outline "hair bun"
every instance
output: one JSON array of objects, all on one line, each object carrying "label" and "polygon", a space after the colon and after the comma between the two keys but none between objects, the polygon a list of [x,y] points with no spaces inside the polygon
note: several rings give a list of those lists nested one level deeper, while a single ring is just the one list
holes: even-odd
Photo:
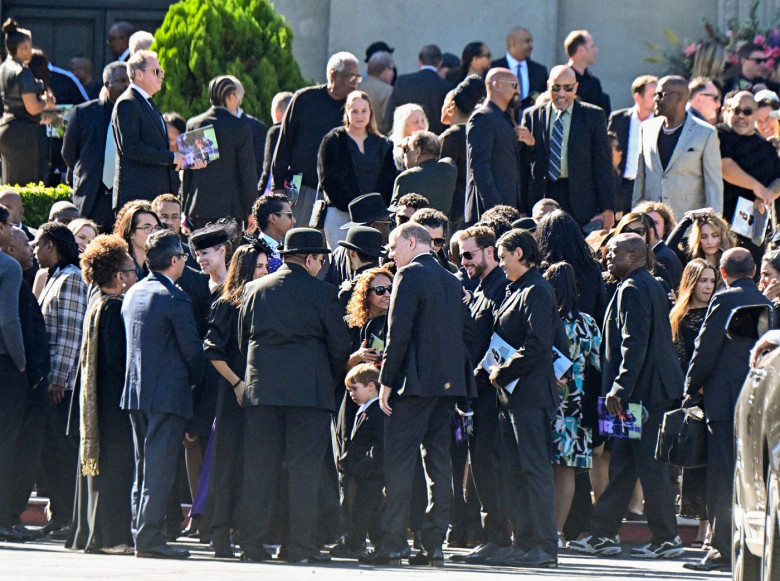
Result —
[{"label": "hair bun", "polygon": [[18,27],[18,23],[12,18],[8,18],[4,23],[2,27],[2,32],[6,34],[11,34],[17,31]]}]

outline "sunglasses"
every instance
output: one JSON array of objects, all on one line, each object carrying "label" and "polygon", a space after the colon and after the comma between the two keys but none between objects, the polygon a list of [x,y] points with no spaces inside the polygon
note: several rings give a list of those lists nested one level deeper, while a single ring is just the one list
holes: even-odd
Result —
[{"label": "sunglasses", "polygon": [[656,91],[654,95],[656,99],[660,100],[664,99],[667,95],[674,94],[682,94],[678,91]]},{"label": "sunglasses", "polygon": [[157,76],[164,76],[164,70],[160,68],[151,69],[153,70],[151,71]]},{"label": "sunglasses", "polygon": [[349,82],[358,82],[362,81],[363,77],[363,76],[359,74],[347,73],[339,73],[339,77],[340,76]]},{"label": "sunglasses", "polygon": [[737,116],[743,115],[748,117],[753,115],[753,114],[755,110],[751,108],[744,108],[736,107],[731,109],[732,112]]},{"label": "sunglasses", "polygon": [[768,61],[768,58],[762,57],[750,57],[752,58],[748,58],[745,60],[750,60],[754,62],[759,65],[764,64]]},{"label": "sunglasses", "polygon": [[638,227],[634,228],[625,228],[621,231],[624,233],[632,233],[637,234],[641,236],[645,235],[647,231],[645,227]]},{"label": "sunglasses", "polygon": [[445,238],[432,238],[432,244],[435,246],[441,246],[445,244],[446,240]]},{"label": "sunglasses", "polygon": [[392,288],[392,285],[384,286],[379,285],[381,286],[370,287],[369,290],[374,292],[377,296],[382,296],[387,292],[391,292]]},{"label": "sunglasses", "polygon": [[461,252],[461,257],[467,260],[471,260],[476,256],[476,252],[483,251],[484,249],[485,248],[480,248],[474,251],[465,251]]},{"label": "sunglasses", "polygon": [[290,211],[284,211],[282,212],[274,212],[274,215],[278,215],[279,216],[284,215],[288,215],[292,216],[294,212]]},{"label": "sunglasses", "polygon": [[559,84],[554,84],[550,86],[550,90],[555,93],[556,93],[562,90],[569,93],[574,91],[576,86],[576,82],[575,84],[567,84],[563,85]]},{"label": "sunglasses", "polygon": [[518,89],[519,85],[520,84],[516,81],[498,81],[499,83],[510,84],[513,89]]}]

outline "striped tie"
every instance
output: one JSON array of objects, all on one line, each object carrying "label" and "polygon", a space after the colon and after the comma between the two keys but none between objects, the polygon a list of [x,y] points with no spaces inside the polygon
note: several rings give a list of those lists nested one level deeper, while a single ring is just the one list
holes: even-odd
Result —
[{"label": "striped tie", "polygon": [[561,175],[561,164],[563,133],[563,119],[564,111],[559,111],[553,127],[548,166],[548,176],[553,181],[557,181]]}]

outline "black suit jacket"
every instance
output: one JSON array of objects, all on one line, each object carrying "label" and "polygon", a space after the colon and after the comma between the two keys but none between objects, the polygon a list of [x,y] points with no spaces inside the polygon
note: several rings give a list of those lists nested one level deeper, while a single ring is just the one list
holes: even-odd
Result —
[{"label": "black suit jacket", "polygon": [[736,402],[749,369],[749,353],[754,343],[747,341],[735,341],[726,337],[725,328],[728,318],[734,308],[747,305],[772,304],[759,290],[751,278],[744,278],[736,281],[729,287],[715,294],[711,302],[701,329],[694,344],[694,352],[690,362],[685,382],[687,394],[694,395],[702,388],[706,418],[712,421],[733,421]]},{"label": "black suit jacket", "polygon": [[271,167],[275,151],[281,131],[281,123],[273,125],[268,129],[265,140],[264,153],[262,171],[258,186],[258,194],[262,195],[269,183],[271,176]]},{"label": "black suit jacket", "polygon": [[256,164],[251,125],[247,120],[237,117],[224,107],[212,107],[205,112],[187,121],[187,132],[211,125],[214,129],[219,150],[219,158],[209,163],[205,168],[198,170],[184,170],[182,185],[183,212],[188,216],[193,216],[213,221],[226,216],[233,217],[240,222],[247,219],[251,212],[252,205],[257,197],[257,185]]},{"label": "black suit jacket", "polygon": [[618,147],[623,154],[618,166],[619,174],[617,178],[618,182],[624,174],[626,165],[626,157],[628,150],[628,143],[631,117],[634,109],[632,108],[619,109],[610,114],[607,129],[617,134],[618,140]]},{"label": "black suit jacket", "polygon": [[90,101],[74,107],[63,137],[62,156],[68,167],[68,182],[73,188],[72,199],[81,216],[90,216],[99,192],[101,192],[107,133],[113,109],[113,103],[106,99]]},{"label": "black suit jacket", "polygon": [[[255,117],[244,112],[240,118],[249,123],[252,134],[253,148],[255,153],[256,171],[257,181],[260,180],[263,172],[265,155],[265,146],[267,134],[267,129],[264,123]],[[273,156],[273,148],[270,155]]]},{"label": "black suit jacket", "polygon": [[441,134],[439,138],[441,149],[440,158],[448,157],[452,160],[458,171],[449,217],[451,225],[457,226],[462,221],[464,214],[465,196],[466,188],[467,158],[466,129],[465,124],[454,124]]},{"label": "black suit jacket", "polygon": [[466,199],[464,215],[466,224],[474,224],[485,211],[499,204],[504,204],[518,209],[525,214],[527,210],[521,191],[520,158],[520,149],[511,120],[510,113],[502,111],[495,103],[488,101],[469,118],[466,131],[467,151]]},{"label": "black suit jacket", "polygon": [[438,135],[447,128],[441,123],[441,109],[446,95],[453,86],[450,82],[441,78],[435,71],[428,69],[423,69],[413,73],[399,76],[394,84],[393,91],[389,99],[381,129],[388,133],[392,127],[395,108],[406,103],[417,103],[423,108],[429,123],[430,130]]},{"label": "black suit jacket", "polygon": [[659,241],[653,248],[654,255],[657,262],[665,269],[669,276],[670,280],[670,284],[673,289],[679,288],[684,267],[676,254],[666,245],[664,241]]},{"label": "black suit jacket", "polygon": [[375,401],[370,405],[357,417],[349,438],[346,443],[344,452],[339,459],[339,466],[344,473],[361,480],[372,478],[382,478],[384,442],[384,414],[379,406],[379,402]]},{"label": "black suit jacket", "polygon": [[[570,131],[567,146],[569,177],[569,194],[575,220],[581,225],[586,224],[595,214],[606,209],[614,210],[614,185],[610,148],[607,135],[605,114],[602,109],[576,100],[573,104]],[[549,124],[551,116],[555,115],[552,104],[548,103],[526,110],[523,116],[523,125],[530,129],[535,139],[535,146],[521,145],[524,190],[529,208],[547,195],[549,150]]]},{"label": "black suit jacket", "polygon": [[399,269],[394,279],[390,306],[387,317],[388,325],[380,383],[394,389],[394,396],[440,397],[445,396],[462,397],[473,394],[472,367],[465,345],[467,310],[462,301],[462,287],[456,278],[439,264],[431,254],[426,253],[417,256],[407,265]]},{"label": "black suit jacket", "polygon": [[[529,83],[529,87],[527,97],[521,101],[521,105],[516,112],[516,120],[519,124],[523,110],[534,105],[536,97],[547,90],[548,70],[544,65],[528,59],[527,63]],[[496,60],[491,63],[491,68],[510,68],[506,56]],[[511,71],[516,74],[516,70]]]},{"label": "black suit jacket", "polygon": [[351,342],[335,287],[308,274],[300,265],[286,263],[275,272],[246,285],[239,314],[239,346],[248,363],[245,376],[246,388],[243,405],[293,406],[335,410],[336,379],[340,377],[351,352]]},{"label": "black suit jacket", "polygon": [[562,336],[565,343],[565,331],[557,309],[554,291],[538,270],[534,266],[518,279],[509,284],[507,292],[511,293],[497,310],[493,331],[517,351],[499,367],[497,382],[503,389],[514,380],[519,380],[508,400],[509,406],[518,409],[555,409],[559,404],[560,398],[553,367],[552,347],[555,346],[564,353],[568,353],[568,345],[561,344]]},{"label": "black suit jacket", "polygon": [[391,205],[397,204],[401,197],[409,193],[417,193],[428,199],[430,207],[449,215],[452,208],[453,194],[457,177],[457,169],[453,161],[447,158],[431,159],[422,162],[418,165],[402,172],[395,178],[391,201]]},{"label": "black suit jacket", "polygon": [[117,99],[112,116],[114,138],[116,143],[117,155],[117,164],[113,194],[113,206],[116,210],[129,201],[137,199],[152,200],[161,193],[178,193],[178,178],[173,167],[174,154],[170,151],[167,131],[158,110],[150,105],[137,91],[130,87]]},{"label": "black suit jacket", "polygon": [[682,396],[683,379],[672,338],[669,320],[669,301],[666,293],[659,282],[645,269],[638,269],[629,275],[619,286],[607,308],[603,330],[603,338],[601,356],[602,382],[602,395],[612,394],[619,396],[624,405],[629,402],[642,402],[648,410],[668,409],[671,401]]}]

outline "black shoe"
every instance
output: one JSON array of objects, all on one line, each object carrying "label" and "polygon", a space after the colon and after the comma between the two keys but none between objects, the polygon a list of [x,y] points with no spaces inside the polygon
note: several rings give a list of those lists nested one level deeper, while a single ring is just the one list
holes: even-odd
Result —
[{"label": "black shoe", "polygon": [[508,564],[508,560],[515,559],[525,556],[526,551],[515,545],[512,545],[508,547],[500,547],[491,555],[485,558],[483,563],[492,566],[505,566]]},{"label": "black shoe", "polygon": [[233,558],[235,557],[232,545],[231,546],[230,533],[226,530],[218,530],[213,534],[212,544],[215,553],[214,558]]},{"label": "black shoe", "polygon": [[496,553],[496,551],[503,548],[492,542],[488,542],[482,545],[481,545],[466,555],[463,559],[464,562],[470,564],[485,564],[488,558]]},{"label": "black shoe", "polygon": [[558,564],[557,557],[546,552],[538,548],[534,548],[527,552],[521,556],[514,555],[506,560],[506,565],[516,567],[556,568]]},{"label": "black shoe", "polygon": [[706,556],[699,561],[684,563],[683,567],[690,570],[706,572],[713,571],[727,571],[731,569],[731,565],[730,558],[725,558],[717,551],[712,550]]},{"label": "black shoe", "polygon": [[257,549],[245,547],[242,547],[242,551],[239,557],[241,561],[246,562],[257,562],[268,561],[272,559],[271,554],[266,551],[265,548]]},{"label": "black shoe", "polygon": [[444,560],[442,548],[438,546],[434,551],[430,552],[422,550],[413,556],[409,557],[408,561],[410,565],[418,565],[436,567],[444,567]]},{"label": "black shoe", "polygon": [[136,550],[136,557],[141,558],[175,559],[187,559],[190,555],[188,550],[167,545],[160,545],[143,551]]},{"label": "black shoe", "polygon": [[72,527],[71,523],[58,529],[51,531],[48,535],[50,539],[65,541],[70,537]]},{"label": "black shoe", "polygon": [[370,565],[401,565],[402,558],[406,558],[408,555],[408,548],[404,551],[396,551],[380,547],[378,548],[367,552],[357,559],[360,563]]},{"label": "black shoe", "polygon": [[355,547],[350,546],[345,543],[341,542],[332,547],[329,552],[332,557],[344,559],[357,559],[366,553],[365,548]]},{"label": "black shoe", "polygon": [[26,540],[30,541],[40,539],[45,535],[39,530],[30,529],[21,524],[17,524],[11,527],[13,531]]},{"label": "black shoe", "polygon": [[0,527],[0,541],[22,543],[27,541],[27,539],[18,533],[11,527]]},{"label": "black shoe", "polygon": [[58,521],[50,520],[45,523],[41,529],[41,533],[44,535],[47,535],[53,531],[57,530],[63,527],[64,525]]}]

